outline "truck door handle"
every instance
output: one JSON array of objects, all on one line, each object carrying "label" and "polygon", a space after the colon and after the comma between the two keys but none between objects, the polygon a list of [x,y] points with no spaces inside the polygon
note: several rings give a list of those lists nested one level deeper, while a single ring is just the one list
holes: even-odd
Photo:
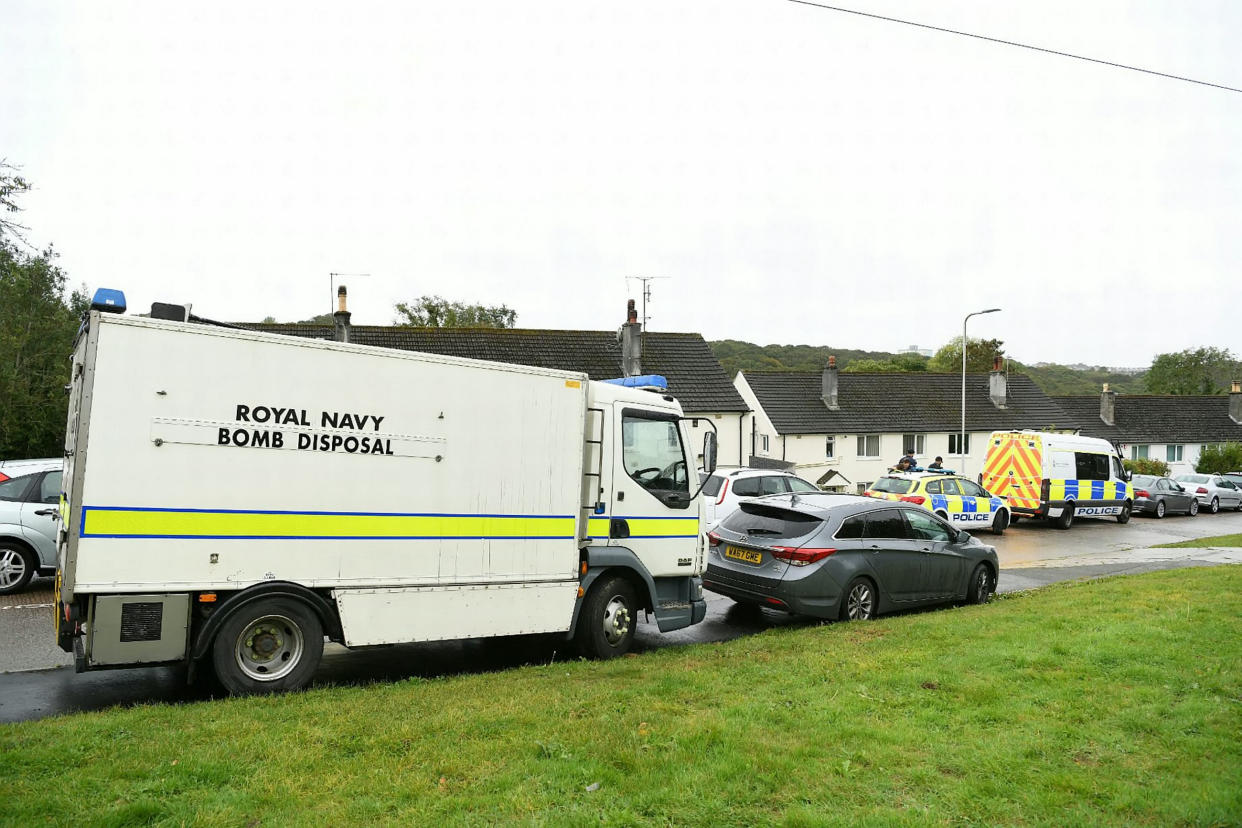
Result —
[{"label": "truck door handle", "polygon": [[57,509],[47,508],[49,509],[43,509],[37,510],[33,513],[39,516],[45,516],[56,517],[60,514]]}]

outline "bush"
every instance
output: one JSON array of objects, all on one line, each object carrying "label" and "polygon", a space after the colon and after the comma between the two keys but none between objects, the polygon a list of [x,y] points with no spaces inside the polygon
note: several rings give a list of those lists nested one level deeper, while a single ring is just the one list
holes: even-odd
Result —
[{"label": "bush", "polygon": [[1242,470],[1242,443],[1234,442],[1228,442],[1221,444],[1204,446],[1195,467],[1197,472],[1206,474],[1219,473]]},{"label": "bush", "polygon": [[1169,465],[1164,461],[1154,458],[1141,458],[1137,459],[1127,459],[1123,461],[1125,468],[1133,474],[1152,475],[1162,477],[1167,477],[1170,472]]}]

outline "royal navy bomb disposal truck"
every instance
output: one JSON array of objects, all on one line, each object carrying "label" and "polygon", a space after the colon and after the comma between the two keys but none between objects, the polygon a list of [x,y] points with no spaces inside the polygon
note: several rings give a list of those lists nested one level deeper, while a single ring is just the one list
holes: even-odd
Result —
[{"label": "royal navy bomb disposal truck", "polygon": [[[699,484],[685,421],[674,397],[569,372],[263,333],[229,327],[118,315],[101,299],[85,317],[73,354],[56,585],[57,641],[81,670],[186,663],[190,677],[210,666],[230,693],[262,693],[304,687],[316,670],[326,638],[349,647],[537,633],[563,633],[583,654],[606,658],[629,651],[640,612],[650,612],[662,632],[682,628],[704,618]],[[715,468],[715,435],[709,432],[702,448],[707,472]],[[649,376],[639,382],[658,389],[663,380]]]}]

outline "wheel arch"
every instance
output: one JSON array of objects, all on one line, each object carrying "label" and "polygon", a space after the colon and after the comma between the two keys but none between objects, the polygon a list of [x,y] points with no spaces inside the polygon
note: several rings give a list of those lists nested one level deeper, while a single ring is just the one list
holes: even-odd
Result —
[{"label": "wheel arch", "polygon": [[588,547],[582,552],[587,566],[586,572],[580,580],[580,595],[575,604],[567,636],[574,637],[584,599],[594,585],[602,577],[612,575],[624,577],[634,587],[641,609],[650,612],[654,610],[657,592],[654,579],[635,553],[626,547]]},{"label": "wheel arch", "polygon": [[259,584],[242,590],[229,596],[198,626],[190,653],[190,661],[198,661],[208,655],[213,641],[222,626],[232,615],[259,600],[270,598],[289,598],[303,603],[315,612],[329,638],[339,640],[342,636],[342,630],[335,604],[325,596],[305,586],[293,582],[276,581]]}]

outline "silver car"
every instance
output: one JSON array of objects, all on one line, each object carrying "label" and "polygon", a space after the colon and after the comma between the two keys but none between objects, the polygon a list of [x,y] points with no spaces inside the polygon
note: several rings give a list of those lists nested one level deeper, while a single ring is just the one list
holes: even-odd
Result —
[{"label": "silver car", "polygon": [[1195,495],[1201,506],[1214,515],[1224,508],[1242,512],[1242,490],[1232,481],[1222,474],[1196,474],[1180,474],[1173,478]]},{"label": "silver car", "polygon": [[0,595],[12,594],[25,588],[35,574],[54,574],[56,565],[57,514],[61,490],[62,469],[60,460],[6,461],[0,469],[4,479],[0,480]]}]

